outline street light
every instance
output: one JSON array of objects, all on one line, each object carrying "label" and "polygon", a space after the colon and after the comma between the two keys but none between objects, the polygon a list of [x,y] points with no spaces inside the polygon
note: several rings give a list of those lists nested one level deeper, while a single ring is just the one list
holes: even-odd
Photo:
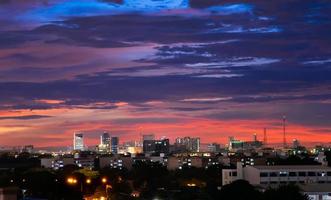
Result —
[{"label": "street light", "polygon": [[77,179],[70,177],[68,178],[67,179],[67,183],[72,185],[77,183]]},{"label": "street light", "polygon": [[101,179],[101,181],[103,184],[107,183],[107,177],[106,179],[105,177]]},{"label": "street light", "polygon": [[91,182],[92,182],[90,178],[89,178],[87,179],[86,180],[86,184],[91,184]]},{"label": "street light", "polygon": [[194,183],[188,183],[187,186],[190,187],[196,187],[196,184]]}]

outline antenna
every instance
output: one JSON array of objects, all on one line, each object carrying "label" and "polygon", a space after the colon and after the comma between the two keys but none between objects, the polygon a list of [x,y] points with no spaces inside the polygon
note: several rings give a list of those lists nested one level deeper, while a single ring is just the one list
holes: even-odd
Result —
[{"label": "antenna", "polygon": [[283,119],[283,146],[285,149],[287,145],[286,140],[286,117],[284,114]]}]

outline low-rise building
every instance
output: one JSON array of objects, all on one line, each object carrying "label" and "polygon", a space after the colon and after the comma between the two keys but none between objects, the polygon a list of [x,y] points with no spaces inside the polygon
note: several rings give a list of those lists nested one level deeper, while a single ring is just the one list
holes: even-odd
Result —
[{"label": "low-rise building", "polygon": [[309,184],[307,185],[300,185],[300,190],[301,188],[302,192],[308,196],[310,200],[331,200],[331,184]]},{"label": "low-rise building", "polygon": [[318,165],[288,165],[268,166],[264,165],[256,166],[248,166],[243,167],[242,164],[238,164],[236,169],[223,169],[222,172],[223,176],[222,178],[223,184],[228,184],[236,180],[241,179],[247,180],[250,184],[255,185],[275,185],[292,183],[299,184],[315,184],[317,183],[322,184],[331,183],[331,168],[326,166]]},{"label": "low-rise building", "polygon": [[45,168],[51,168],[55,170],[61,169],[62,168],[67,165],[74,165],[75,163],[75,162],[74,158],[41,158],[41,166]]},{"label": "low-rise building", "polygon": [[207,164],[208,163],[204,162],[204,158],[200,157],[180,157],[172,156],[167,158],[168,163],[167,161],[167,169],[170,170],[182,169],[184,167],[192,167],[201,168],[207,166]]},{"label": "low-rise building", "polygon": [[111,168],[121,169],[125,168],[129,170],[133,169],[132,168],[133,163],[133,159],[131,157],[127,156],[123,156],[117,155],[118,156],[104,157],[100,157],[99,160],[99,164],[100,168],[110,167]]}]

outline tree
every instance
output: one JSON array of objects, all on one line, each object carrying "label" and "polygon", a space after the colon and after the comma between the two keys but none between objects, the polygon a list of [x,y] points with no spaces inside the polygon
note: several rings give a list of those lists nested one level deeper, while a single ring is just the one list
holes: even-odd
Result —
[{"label": "tree", "polygon": [[283,185],[275,189],[271,188],[270,188],[264,192],[263,197],[264,200],[309,200],[308,196],[301,193],[300,189],[298,186],[290,184],[291,185]]},{"label": "tree", "polygon": [[220,199],[223,200],[260,200],[262,199],[262,195],[259,191],[255,189],[255,187],[249,184],[250,183],[244,180],[237,180],[230,184],[223,186],[220,193]]}]

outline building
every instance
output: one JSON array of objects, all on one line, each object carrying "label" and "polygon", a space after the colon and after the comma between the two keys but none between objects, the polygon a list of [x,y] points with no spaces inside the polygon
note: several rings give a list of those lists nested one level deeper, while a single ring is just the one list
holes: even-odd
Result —
[{"label": "building", "polygon": [[310,200],[331,200],[331,184],[311,184],[307,185],[300,185],[300,188],[304,194],[306,194]]},{"label": "building", "polygon": [[110,150],[111,142],[111,138],[109,134],[110,133],[104,132],[100,137],[100,143],[97,147],[98,152],[102,153],[106,153],[110,152],[111,148]]},{"label": "building", "polygon": [[146,153],[169,153],[169,139],[163,139],[161,140],[144,140],[143,143],[143,152]]},{"label": "building", "polygon": [[34,146],[32,145],[26,145],[22,148],[22,152],[31,153],[29,154],[34,153]]},{"label": "building", "polygon": [[209,143],[207,147],[208,151],[208,152],[217,153],[219,153],[221,150],[220,144],[214,143],[210,144]]},{"label": "building", "polygon": [[293,139],[293,144],[292,144],[294,149],[296,149],[300,147],[300,143],[299,140],[295,139]]},{"label": "building", "polygon": [[170,170],[174,170],[181,169],[184,167],[191,167],[202,168],[203,166],[203,158],[201,157],[182,157],[170,156],[172,157],[168,157],[167,162],[167,169]]},{"label": "building", "polygon": [[119,138],[117,137],[111,137],[111,152],[114,154],[118,154],[119,142]]},{"label": "building", "polygon": [[143,153],[143,151],[142,147],[136,147],[132,146],[130,147],[126,147],[126,152],[132,154],[138,154]]},{"label": "building", "polygon": [[106,146],[108,146],[109,147],[111,142],[111,138],[109,134],[110,133],[104,132],[100,137],[100,144]]},{"label": "building", "polygon": [[322,184],[331,183],[331,168],[326,166],[318,165],[287,165],[269,166],[265,165],[255,166],[250,166],[248,165],[244,167],[239,161],[236,169],[223,169],[222,172],[223,184],[227,184],[239,179],[247,180],[250,184],[255,185],[267,186],[293,183],[296,184]]},{"label": "building", "polygon": [[124,168],[130,170],[132,169],[133,161],[134,160],[130,157],[126,156],[115,155],[117,156],[107,157],[100,157],[99,160],[99,164],[100,168],[110,167],[111,168],[122,169]]},{"label": "building", "polygon": [[325,166],[328,166],[328,162],[326,156],[324,152],[320,152],[317,156],[316,158],[315,156],[315,161],[319,162],[320,163]]},{"label": "building", "polygon": [[229,142],[228,147],[230,151],[238,150],[239,149],[243,149],[244,143],[243,141],[237,140],[233,137],[229,137]]},{"label": "building", "polygon": [[85,157],[83,158],[78,158],[74,160],[76,161],[74,161],[77,166],[82,168],[93,169],[95,166],[95,158],[93,157]]},{"label": "building", "polygon": [[299,183],[303,184],[318,183],[331,183],[331,168],[329,167],[317,165],[301,165],[297,166],[248,166],[244,168],[244,178],[254,185],[260,184],[261,185],[279,184],[288,183]]},{"label": "building", "polygon": [[143,135],[142,138],[143,141],[148,140],[155,140],[155,135],[153,134],[146,134],[148,135]]},{"label": "building", "polygon": [[66,158],[60,157],[58,158],[41,158],[41,167],[46,168],[57,170],[61,169],[62,168],[67,165],[74,165],[75,163],[75,162],[74,158]]},{"label": "building", "polygon": [[254,134],[253,135],[252,141],[245,141],[237,140],[233,137],[229,137],[229,142],[228,147],[230,151],[247,150],[254,150],[262,147],[263,146],[263,142],[257,140],[257,136],[258,135]]},{"label": "building", "polygon": [[182,146],[187,152],[200,152],[200,138],[197,138],[185,137],[183,138],[176,138],[175,145],[179,150]]},{"label": "building", "polygon": [[84,141],[83,134],[79,132],[75,132],[74,135],[73,146],[74,150],[76,150],[83,151],[84,149]]}]

